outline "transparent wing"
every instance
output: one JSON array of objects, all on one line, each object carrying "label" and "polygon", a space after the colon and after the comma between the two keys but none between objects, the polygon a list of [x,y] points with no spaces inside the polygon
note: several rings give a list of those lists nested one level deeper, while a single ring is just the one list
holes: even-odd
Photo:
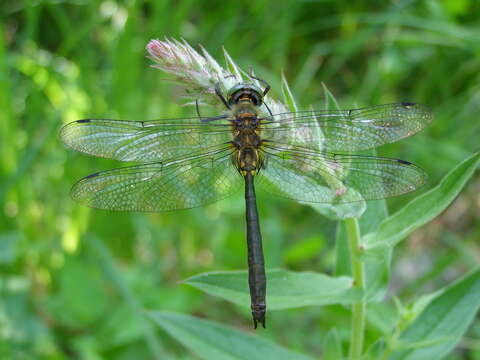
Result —
[{"label": "transparent wing", "polygon": [[265,154],[264,167],[257,176],[257,184],[267,192],[304,202],[327,203],[343,203],[356,201],[388,198],[410,192],[422,186],[426,180],[426,174],[423,170],[411,163],[401,160],[386,158],[352,155],[345,155],[320,152],[284,149],[279,147],[267,146],[264,150]]},{"label": "transparent wing", "polygon": [[309,111],[293,113],[277,114],[272,117],[265,118],[262,122],[262,138],[284,144],[296,145],[315,150],[321,150],[347,152],[369,149],[410,136],[421,130],[432,121],[432,113],[428,108],[422,105],[413,103],[394,103],[357,109],[333,111]]},{"label": "transparent wing", "polygon": [[219,116],[203,123],[199,118],[144,121],[127,121],[103,119],[87,119],[75,121],[64,126],[60,132],[60,138],[67,146],[75,150],[95,156],[125,161],[148,162],[162,161],[187,155],[204,150],[213,145],[222,144],[232,139],[229,124],[221,121],[227,116]]},{"label": "transparent wing", "polygon": [[73,186],[71,194],[74,199],[91,207],[110,210],[131,211],[156,212],[191,208],[200,206],[217,201],[230,195],[241,187],[242,178],[238,173],[231,160],[231,149],[225,148],[166,164],[156,163],[127,167],[96,173],[82,179]]}]

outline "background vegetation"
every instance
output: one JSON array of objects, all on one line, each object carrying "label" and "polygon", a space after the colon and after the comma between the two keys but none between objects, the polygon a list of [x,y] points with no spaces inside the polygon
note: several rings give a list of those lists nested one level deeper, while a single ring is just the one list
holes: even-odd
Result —
[{"label": "background vegetation", "polygon": [[[480,2],[473,0],[363,1],[169,1],[22,0],[0,2],[0,357],[11,359],[147,359],[163,354],[166,358],[185,359],[196,358],[142,315],[143,308],[173,311],[202,317],[250,331],[251,320],[247,310],[177,282],[204,271],[245,269],[244,206],[241,194],[205,208],[161,214],[129,214],[95,211],[73,203],[68,193],[75,180],[89,173],[118,166],[114,161],[96,159],[66,150],[56,137],[61,124],[85,117],[108,117],[126,119],[149,119],[193,114],[194,109],[182,106],[182,88],[164,80],[167,76],[150,66],[144,47],[151,38],[182,37],[192,44],[201,44],[222,63],[222,45],[241,67],[250,67],[273,85],[273,95],[281,97],[281,71],[286,76],[299,103],[320,108],[324,105],[322,82],[334,93],[342,107],[365,106],[396,101],[416,101],[433,107],[435,122],[418,136],[380,148],[379,154],[405,159],[421,165],[430,175],[430,183],[420,191],[431,189],[447,171],[480,147]],[[411,235],[394,252],[390,290],[404,302],[439,289],[478,264],[480,257],[480,179],[478,171],[455,202],[440,216]],[[267,266],[331,274],[334,268],[336,223],[319,216],[311,207],[259,193]],[[341,343],[349,341],[349,309],[339,305],[270,312],[267,330],[257,331],[255,336],[270,339],[287,348],[320,357],[324,336],[336,325]],[[476,321],[448,359],[480,359],[480,322]],[[379,335],[379,321],[368,319],[366,345],[373,343]],[[406,204],[415,194],[388,201],[391,213]]]}]

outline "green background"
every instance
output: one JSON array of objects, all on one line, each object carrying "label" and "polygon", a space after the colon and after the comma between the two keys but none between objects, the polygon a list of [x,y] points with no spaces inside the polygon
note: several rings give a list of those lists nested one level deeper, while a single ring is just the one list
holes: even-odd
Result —
[{"label": "green background", "polygon": [[[236,196],[203,208],[159,214],[112,213],[88,209],[72,202],[69,187],[82,176],[121,164],[77,154],[63,147],[56,136],[62,124],[85,117],[106,117],[135,120],[192,115],[195,109],[181,106],[185,101],[181,87],[173,83],[146,58],[145,46],[151,38],[183,38],[197,48],[200,43],[223,65],[222,45],[243,69],[252,68],[272,85],[272,95],[281,99],[280,81],[283,70],[300,107],[323,108],[323,81],[345,108],[400,101],[412,101],[430,105],[436,117],[432,125],[417,136],[379,149],[379,154],[416,162],[428,172],[431,181],[420,191],[431,189],[448,170],[480,146],[480,2],[473,0],[418,1],[124,1],[24,1],[1,1],[0,6],[0,357],[16,359],[152,359],[148,338],[153,336],[174,359],[193,359],[186,350],[139,315],[142,308],[176,311],[251,330],[249,311],[176,282],[204,271],[245,269],[244,200],[240,191]],[[405,301],[444,286],[480,261],[480,178],[477,173],[457,200],[438,218],[414,233],[393,255],[391,291]],[[294,202],[258,193],[267,267],[332,273],[334,264],[334,239],[336,224],[322,217],[311,208]],[[348,340],[349,311],[340,305],[323,307],[270,312],[267,330],[255,333],[295,350],[320,356],[322,336],[335,325],[343,342]],[[450,359],[480,359],[480,325],[477,320]],[[392,211],[404,205],[414,194],[388,201]],[[367,345],[379,335],[373,326],[367,326]]]}]

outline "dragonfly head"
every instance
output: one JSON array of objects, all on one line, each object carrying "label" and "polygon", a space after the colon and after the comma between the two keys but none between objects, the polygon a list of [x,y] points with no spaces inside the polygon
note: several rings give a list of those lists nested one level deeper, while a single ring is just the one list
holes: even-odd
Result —
[{"label": "dragonfly head", "polygon": [[261,89],[257,86],[253,84],[249,83],[240,83],[230,88],[227,94],[227,100],[229,105],[232,106],[237,104],[242,101],[247,101],[251,102],[256,106],[262,105],[263,99],[263,93]]}]

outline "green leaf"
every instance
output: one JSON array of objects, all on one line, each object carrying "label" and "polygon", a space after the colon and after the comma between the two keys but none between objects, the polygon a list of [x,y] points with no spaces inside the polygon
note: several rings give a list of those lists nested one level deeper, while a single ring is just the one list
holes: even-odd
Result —
[{"label": "green leaf", "polygon": [[324,109],[327,110],[340,110],[340,107],[335,97],[332,92],[328,89],[326,85],[322,81],[322,86],[324,93],[324,102],[325,100]]},{"label": "green leaf", "polygon": [[390,335],[395,326],[398,321],[398,313],[396,309],[390,301],[385,301],[381,302],[372,302],[367,305],[367,314],[366,314],[369,325],[379,330],[383,334]]},{"label": "green leaf", "polygon": [[315,257],[322,251],[325,246],[326,240],[322,235],[318,234],[317,235],[304,239],[302,239],[296,242],[289,247],[285,249],[284,253],[283,258],[286,262],[290,264],[295,263],[303,263],[307,261],[311,260]]},{"label": "green leaf", "polygon": [[413,200],[400,210],[383,221],[375,232],[370,233],[365,236],[362,241],[366,248],[367,253],[375,254],[376,252],[383,253],[386,247],[392,247],[416,229],[428,222],[442,212],[456,197],[473,174],[480,162],[480,153],[476,153],[465,160],[449,172],[436,187],[421,195]]},{"label": "green leaf", "polygon": [[269,359],[278,360],[309,360],[310,358],[304,355],[290,351],[258,336],[253,336],[241,331],[213,322],[186,315],[173,313],[155,311],[147,313],[155,322],[174,338],[180,342],[196,355],[203,359],[212,360],[218,359],[219,360],[265,360]]},{"label": "green leaf", "polygon": [[440,292],[438,296],[427,305],[424,310],[401,334],[398,341],[402,348],[410,348],[407,350],[396,350],[389,359],[394,360],[440,359],[455,347],[473,320],[480,306],[480,270],[477,269],[466,276]]},{"label": "green leaf", "polygon": [[[348,277],[330,277],[326,275],[309,272],[294,272],[279,269],[267,271],[267,309],[273,310],[332,304],[349,304],[361,298],[361,292],[352,287],[352,279]],[[184,282],[211,295],[217,296],[242,306],[250,306],[250,293],[248,287],[248,276],[246,271],[230,271],[198,274],[184,281]]]},{"label": "green leaf", "polygon": [[223,51],[227,69],[230,73],[234,75],[236,80],[239,81],[243,80],[242,79],[241,71],[240,70],[231,57],[228,53],[224,47],[223,50]]},{"label": "green leaf", "polygon": [[388,287],[390,276],[390,270],[392,254],[392,248],[386,248],[380,259],[373,257],[364,259],[366,278],[366,282],[368,285],[366,291],[366,296],[369,301],[381,301],[384,297]]},{"label": "green leaf", "polygon": [[284,98],[286,104],[288,109],[293,112],[297,112],[298,110],[294,97],[291,91],[287,81],[283,72],[282,73],[282,78],[281,87]]},{"label": "green leaf", "polygon": [[338,333],[335,329],[331,329],[327,334],[324,339],[323,344],[323,354],[322,359],[327,360],[342,360],[344,359],[342,350],[341,343]]},{"label": "green leaf", "polygon": [[[388,217],[388,210],[386,200],[383,199],[381,200],[366,201],[367,209],[360,219],[360,229],[363,235],[365,234],[376,231],[382,221]],[[370,151],[365,153],[371,156],[376,156],[376,151]]]}]

